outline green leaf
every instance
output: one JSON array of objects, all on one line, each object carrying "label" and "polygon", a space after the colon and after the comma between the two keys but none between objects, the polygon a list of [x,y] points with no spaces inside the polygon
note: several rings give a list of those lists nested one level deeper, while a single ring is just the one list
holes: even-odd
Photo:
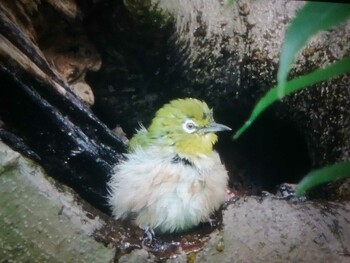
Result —
[{"label": "green leaf", "polygon": [[[330,79],[345,73],[350,72],[350,56],[334,63],[323,69],[319,69],[309,74],[299,77],[293,79],[285,84],[285,92],[283,96],[285,96],[291,93],[310,85],[326,80]],[[275,101],[279,100],[278,93],[279,86],[275,86],[275,87],[268,91],[263,98],[261,98],[254,108],[249,118],[243,126],[238,130],[234,136],[234,139],[237,139],[252,123],[263,111]]]},{"label": "green leaf", "polygon": [[324,167],[320,169],[311,172],[305,177],[304,177],[298,185],[296,191],[296,196],[300,196],[306,192],[306,191],[315,186],[332,181],[348,177],[350,177],[350,161],[339,163],[338,163],[331,166]]},{"label": "green leaf", "polygon": [[279,88],[278,92],[279,98],[283,97],[285,90],[285,86],[289,70],[296,54],[306,43],[311,36],[321,30],[326,30],[339,23],[346,20],[350,15],[350,5],[346,4],[325,2],[309,2],[299,11],[296,17],[292,20],[291,24],[288,28],[285,37],[281,53],[279,67],[277,77]]}]

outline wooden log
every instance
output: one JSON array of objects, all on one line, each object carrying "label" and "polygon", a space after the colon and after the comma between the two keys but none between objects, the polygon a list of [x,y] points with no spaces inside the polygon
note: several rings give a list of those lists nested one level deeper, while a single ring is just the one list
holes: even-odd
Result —
[{"label": "wooden log", "polygon": [[108,211],[105,204],[107,174],[112,170],[113,165],[126,150],[124,143],[113,134],[109,128],[99,121],[91,111],[69,88],[65,82],[49,65],[36,45],[11,21],[0,11],[0,70],[2,85],[0,92],[0,116],[12,132],[12,136],[4,130],[1,134],[3,140],[9,143],[18,150],[25,150],[24,154],[33,157],[38,161],[56,178],[75,188],[82,196],[103,210]]}]

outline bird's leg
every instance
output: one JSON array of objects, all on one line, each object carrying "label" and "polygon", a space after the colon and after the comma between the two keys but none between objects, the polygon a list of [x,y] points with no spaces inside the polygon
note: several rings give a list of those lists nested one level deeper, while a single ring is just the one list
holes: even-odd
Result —
[{"label": "bird's leg", "polygon": [[307,200],[308,197],[305,195],[298,197],[295,196],[295,191],[298,185],[294,184],[282,183],[284,184],[279,185],[277,191],[276,196],[281,199],[288,200],[299,201],[303,201]]},{"label": "bird's leg", "polygon": [[234,193],[232,189],[228,188],[226,191],[227,195],[227,200],[225,201],[230,201],[234,199],[235,197],[236,199],[236,194]]},{"label": "bird's leg", "polygon": [[140,228],[144,231],[143,242],[152,243],[154,236],[155,238],[155,233],[153,229],[151,227],[147,226],[140,226]]},{"label": "bird's leg", "polygon": [[216,227],[217,225],[217,220],[215,219],[209,218],[207,222],[210,226],[212,228]]},{"label": "bird's leg", "polygon": [[278,190],[276,194],[276,195],[282,199],[290,199],[294,197],[295,196],[295,192],[296,186],[297,185],[284,183],[278,186]]}]

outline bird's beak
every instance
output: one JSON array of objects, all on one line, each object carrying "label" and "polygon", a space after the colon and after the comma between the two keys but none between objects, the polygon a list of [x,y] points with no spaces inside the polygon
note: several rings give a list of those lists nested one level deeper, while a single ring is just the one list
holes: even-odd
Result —
[{"label": "bird's beak", "polygon": [[213,122],[214,123],[212,123],[207,127],[201,128],[200,131],[204,133],[211,133],[211,132],[213,133],[223,131],[228,131],[232,130],[231,128],[225,125]]}]

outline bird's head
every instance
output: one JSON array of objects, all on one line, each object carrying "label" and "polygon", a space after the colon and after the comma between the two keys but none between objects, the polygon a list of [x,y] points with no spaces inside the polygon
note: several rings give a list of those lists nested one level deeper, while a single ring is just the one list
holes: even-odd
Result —
[{"label": "bird's head", "polygon": [[191,98],[173,100],[158,110],[147,131],[145,138],[143,139],[148,141],[141,143],[145,146],[155,144],[166,147],[173,147],[176,152],[179,156],[189,158],[202,155],[210,155],[213,150],[213,145],[217,140],[217,136],[215,133],[220,131],[231,130],[230,128],[224,125],[216,123],[213,118],[213,110],[208,108],[207,103]]}]

